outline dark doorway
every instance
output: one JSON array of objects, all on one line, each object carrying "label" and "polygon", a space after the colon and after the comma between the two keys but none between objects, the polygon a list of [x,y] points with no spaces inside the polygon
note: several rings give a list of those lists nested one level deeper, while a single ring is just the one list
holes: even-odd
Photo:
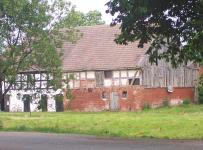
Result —
[{"label": "dark doorway", "polygon": [[31,98],[33,98],[29,95],[25,95],[23,96],[24,108],[24,112],[30,112],[30,106]]},{"label": "dark doorway", "polygon": [[48,96],[46,95],[42,95],[41,98],[41,102],[40,103],[42,111],[43,112],[47,112],[47,104]]},{"label": "dark doorway", "polygon": [[5,112],[9,112],[10,104],[10,95],[5,95],[4,99],[5,103],[4,102],[5,108]]},{"label": "dark doorway", "polygon": [[63,97],[63,95],[59,94],[60,95],[55,95],[55,100],[56,108],[56,112],[60,112],[64,111]]}]

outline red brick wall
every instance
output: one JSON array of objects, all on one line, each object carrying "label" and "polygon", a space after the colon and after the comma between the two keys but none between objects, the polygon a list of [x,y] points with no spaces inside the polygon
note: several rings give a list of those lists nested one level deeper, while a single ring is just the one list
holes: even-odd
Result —
[{"label": "red brick wall", "polygon": [[199,69],[199,72],[201,76],[203,73],[203,68],[202,65]]},{"label": "red brick wall", "polygon": [[[129,86],[125,87],[120,87],[100,88],[96,88],[82,89],[72,90],[72,91],[74,98],[73,100],[67,102],[67,99],[64,104],[66,109],[70,109],[74,111],[98,111],[109,110],[110,108],[110,94],[113,92],[118,92],[119,96],[120,111],[135,111],[143,108],[144,105],[147,104],[151,105],[153,107],[157,107],[161,105],[162,105],[163,101],[167,99],[174,103],[178,103],[185,99],[189,99],[189,100],[193,101],[194,93],[193,88],[174,88],[174,91],[171,93],[167,92],[167,88],[145,88],[138,86]],[[102,100],[101,96],[103,91],[107,92],[109,96],[108,96],[107,100]],[[128,95],[127,99],[123,99],[121,96],[123,91],[127,91]]]},{"label": "red brick wall", "polygon": [[156,107],[162,105],[162,104],[164,100],[168,100],[175,103],[176,102],[181,102],[181,100],[189,100],[193,101],[194,97],[194,89],[192,88],[174,88],[174,91],[171,93],[168,92],[166,88],[152,88],[148,89],[144,89],[141,94],[141,104],[142,106],[147,103],[151,105],[153,106],[151,107]]}]

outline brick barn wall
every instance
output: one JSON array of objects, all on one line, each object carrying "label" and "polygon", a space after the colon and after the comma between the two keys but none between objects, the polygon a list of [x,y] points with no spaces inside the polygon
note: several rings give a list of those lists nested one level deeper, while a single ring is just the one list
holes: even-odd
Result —
[{"label": "brick barn wall", "polygon": [[203,68],[202,65],[199,69],[199,72],[201,76],[203,73]]},{"label": "brick barn wall", "polygon": [[[71,90],[75,99],[71,100],[72,101],[66,100],[64,101],[65,109],[65,110],[82,111],[99,111],[110,110],[110,105],[111,99],[110,101],[110,96],[112,92],[118,92],[119,96],[120,111],[134,111],[142,109],[145,104],[148,104],[153,107],[158,107],[162,105],[164,100],[169,100],[172,105],[180,104],[183,100],[187,99],[193,101],[194,97],[194,89],[192,88],[174,88],[174,91],[171,93],[167,92],[167,88],[146,88],[138,86],[128,86],[126,87],[120,87],[98,88],[93,88],[85,89],[87,88]],[[122,98],[122,92],[127,90],[128,94],[128,95],[127,99]],[[103,100],[101,96],[104,91],[107,93],[108,97],[106,100]]]},{"label": "brick barn wall", "polygon": [[143,94],[143,99],[145,103],[148,103],[155,107],[161,105],[165,99],[170,101],[173,106],[174,103],[174,105],[182,101],[183,100],[189,100],[193,102],[194,98],[194,88],[174,88],[174,91],[171,93],[168,92],[166,88],[156,88],[152,89],[153,88],[149,89],[144,89]]}]

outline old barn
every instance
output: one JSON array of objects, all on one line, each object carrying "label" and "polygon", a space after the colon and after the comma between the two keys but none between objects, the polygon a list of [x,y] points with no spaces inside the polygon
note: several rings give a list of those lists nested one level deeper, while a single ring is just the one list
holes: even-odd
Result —
[{"label": "old barn", "polygon": [[[110,27],[107,25],[99,25],[95,26],[80,27],[79,29],[83,36],[75,43],[71,43],[65,42],[63,46],[64,53],[63,60],[63,68],[64,76],[75,77],[68,83],[73,94],[72,99],[64,98],[64,110],[85,111],[101,111],[105,110],[116,111],[135,111],[140,109],[147,105],[154,107],[159,107],[166,101],[171,105],[176,105],[181,103],[185,100],[195,101],[196,87],[199,74],[199,68],[195,65],[191,63],[187,65],[183,65],[175,69],[168,63],[162,60],[158,62],[158,65],[151,65],[148,60],[148,56],[144,54],[149,47],[138,48],[138,42],[131,43],[127,46],[119,45],[114,42],[115,37],[120,31],[118,26],[114,27]],[[37,94],[35,98],[46,97],[46,111],[56,111],[55,102],[49,93],[54,92],[51,88],[47,93],[47,82],[49,78],[48,74],[41,72],[42,73],[32,72],[26,72],[35,78],[35,89],[30,89],[26,79],[30,76],[24,74],[26,73],[19,74],[19,80],[7,96],[5,105],[8,111],[37,111],[38,109],[36,104],[28,101],[22,101],[22,95],[25,94],[30,95]],[[26,91],[20,91],[20,94],[17,86],[26,86]],[[39,95],[35,92],[40,89],[44,89]]]},{"label": "old barn", "polygon": [[189,100],[193,101],[195,96],[195,85],[197,84],[198,74],[198,67],[193,64],[192,63],[175,69],[168,63],[162,60],[158,62],[158,65],[151,65],[148,60],[148,56],[144,54],[148,48],[148,45],[143,48],[138,48],[138,42],[131,43],[127,46],[121,45],[117,45],[114,41],[115,37],[120,31],[118,26],[114,27],[110,27],[106,25],[97,25],[99,26],[85,27],[81,27],[80,30],[83,34],[83,37],[75,44],[64,43],[64,48],[65,52],[63,64],[64,73],[74,76],[74,80],[70,81],[69,84],[73,92],[74,98],[71,100],[65,100],[66,109],[67,108],[78,111],[96,111],[109,110],[114,111],[118,110],[125,111],[134,111],[142,108],[146,105],[150,105],[152,107],[157,107],[163,104],[163,102],[168,101],[172,106],[183,102],[183,100]]}]

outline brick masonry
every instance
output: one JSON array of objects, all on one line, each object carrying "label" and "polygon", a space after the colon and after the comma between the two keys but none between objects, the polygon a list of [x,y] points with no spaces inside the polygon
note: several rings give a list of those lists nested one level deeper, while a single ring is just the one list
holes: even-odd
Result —
[{"label": "brick masonry", "polygon": [[[163,101],[167,100],[169,101],[171,105],[176,105],[187,99],[188,100],[193,101],[194,99],[194,88],[174,88],[173,92],[169,93],[166,88],[146,88],[139,86],[128,86],[124,87],[119,87],[97,88],[84,88],[76,89],[72,90],[73,95],[74,99],[70,100],[65,99],[64,102],[65,110],[82,111],[98,111],[111,110],[110,106],[111,100],[111,93],[113,92],[117,92],[119,96],[119,110],[122,111],[136,111],[141,109],[147,104],[151,106],[152,107],[158,107],[162,105]],[[127,98],[122,98],[122,93],[123,91],[127,91]],[[106,92],[107,97],[104,101],[102,98],[102,92]]]}]

